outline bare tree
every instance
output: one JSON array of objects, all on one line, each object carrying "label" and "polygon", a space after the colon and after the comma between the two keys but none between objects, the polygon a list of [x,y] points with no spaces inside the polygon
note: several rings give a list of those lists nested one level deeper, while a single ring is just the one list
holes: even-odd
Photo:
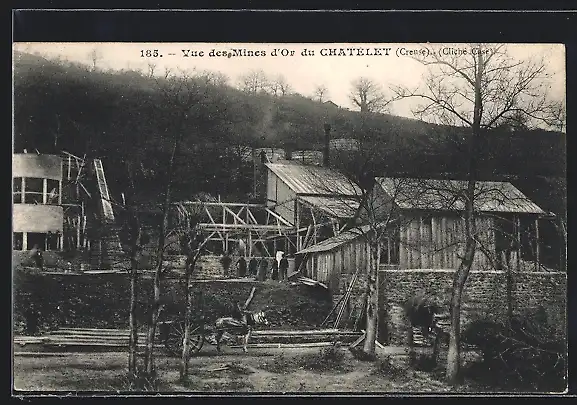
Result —
[{"label": "bare tree", "polygon": [[170,76],[171,76],[173,72],[172,73],[172,68],[171,68],[167,66],[164,70],[164,74],[163,76],[166,81]]},{"label": "bare tree", "polygon": [[269,81],[268,77],[262,69],[257,70],[252,70],[246,73],[239,76],[239,88],[243,91],[248,93],[255,94],[261,92],[266,91],[268,87]]},{"label": "bare tree", "polygon": [[471,131],[468,155],[469,171],[466,191],[457,196],[464,201],[463,213],[466,239],[464,255],[454,276],[451,303],[451,328],[446,373],[447,380],[451,383],[458,383],[460,376],[460,319],[462,295],[473,261],[477,246],[475,216],[476,183],[478,176],[479,139],[485,131],[513,118],[517,119],[522,116],[528,117],[527,125],[544,124],[550,126],[554,125],[559,121],[558,103],[551,102],[547,89],[549,76],[544,59],[515,60],[509,55],[505,46],[476,45],[470,46],[467,55],[451,56],[442,56],[434,51],[429,51],[430,58],[414,59],[429,68],[424,87],[411,90],[403,87],[395,87],[395,100],[414,96],[424,102],[413,111],[421,119],[432,119],[443,123],[469,127]]},{"label": "bare tree", "polygon": [[380,112],[384,112],[390,101],[386,99],[381,87],[371,79],[365,77],[361,77],[351,82],[351,90],[349,94],[349,97],[353,104],[357,106],[362,113]]},{"label": "bare tree", "polygon": [[130,260],[130,291],[129,324],[130,335],[129,336],[129,362],[128,366],[129,378],[135,379],[139,373],[137,360],[138,332],[137,306],[138,290],[139,262],[144,245],[148,242],[148,235],[143,231],[137,208],[132,200],[136,192],[132,167],[131,162],[127,162],[127,167],[129,182],[129,190],[126,196],[128,201],[116,204],[116,208],[119,208],[122,220],[122,228],[120,234],[121,243],[126,246],[125,251],[128,255]]},{"label": "bare tree", "polygon": [[186,294],[186,301],[184,329],[180,373],[180,380],[184,381],[188,378],[189,370],[189,360],[191,352],[190,342],[192,311],[192,291],[190,284],[196,264],[202,253],[204,247],[208,240],[199,225],[200,225],[204,208],[203,205],[195,205],[192,209],[181,205],[177,205],[179,216],[179,239],[181,251],[185,254],[186,258],[184,283]]},{"label": "bare tree", "polygon": [[156,70],[157,65],[154,63],[149,61],[147,64],[147,69],[148,67],[147,73],[148,77],[152,78],[153,77]]},{"label": "bare tree", "polygon": [[204,82],[205,84],[220,87],[228,85],[230,78],[225,74],[219,71],[203,70],[199,72],[194,76]]},{"label": "bare tree", "polygon": [[274,78],[273,82],[276,88],[275,96],[278,92],[281,96],[285,96],[288,95],[292,91],[292,87],[287,81],[284,75],[280,74]]},{"label": "bare tree", "polygon": [[328,95],[328,88],[324,85],[317,85],[314,90],[314,96],[319,102],[323,102],[323,101]]},{"label": "bare tree", "polygon": [[374,142],[364,141],[356,151],[344,151],[331,158],[332,173],[317,176],[312,170],[309,177],[312,185],[326,195],[331,195],[334,202],[329,206],[324,207],[325,211],[333,214],[334,218],[342,218],[342,213],[347,212],[352,215],[345,219],[341,232],[347,232],[354,237],[362,238],[367,245],[366,260],[367,267],[356,271],[366,276],[364,297],[366,312],[366,333],[362,349],[365,354],[371,356],[375,355],[378,326],[378,308],[379,296],[383,297],[384,293],[379,293],[379,267],[381,260],[381,247],[388,238],[394,238],[403,225],[399,212],[399,207],[394,203],[409,182],[404,179],[395,179],[393,188],[386,198],[376,190],[380,187],[376,180],[376,173],[384,167],[382,146]]},{"label": "bare tree", "polygon": [[89,53],[88,56],[91,63],[92,70],[96,70],[98,62],[102,59],[102,55],[101,51],[97,48],[93,48]]},{"label": "bare tree", "polygon": [[159,227],[156,255],[156,266],[153,285],[153,301],[148,328],[145,355],[145,373],[151,376],[154,372],[154,341],[158,320],[162,310],[161,299],[161,283],[167,270],[164,266],[164,258],[167,245],[167,236],[172,232],[169,228],[169,211],[171,203],[171,184],[173,180],[175,157],[184,134],[187,133],[196,120],[198,105],[206,95],[200,85],[185,72],[180,72],[180,76],[171,76],[167,80],[157,79],[157,83],[164,97],[165,101],[173,111],[173,122],[176,128],[166,129],[173,132],[169,137],[172,143],[165,182],[164,195],[162,206],[162,217]]}]

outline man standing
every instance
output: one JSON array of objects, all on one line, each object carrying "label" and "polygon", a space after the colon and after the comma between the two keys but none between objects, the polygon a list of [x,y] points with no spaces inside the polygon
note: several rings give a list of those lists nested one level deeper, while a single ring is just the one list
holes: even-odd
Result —
[{"label": "man standing", "polygon": [[238,261],[237,264],[237,276],[240,278],[242,278],[246,276],[247,265],[246,262],[245,258],[242,256],[241,256]]},{"label": "man standing", "polygon": [[285,281],[286,279],[288,267],[288,261],[284,253],[283,252],[279,265],[279,281]]},{"label": "man standing", "polygon": [[249,262],[248,271],[249,269],[249,276],[252,277],[256,277],[257,275],[258,262],[256,258],[254,257],[252,257]]},{"label": "man standing", "polygon": [[260,262],[257,276],[257,280],[262,282],[266,280],[267,273],[268,267],[268,262],[266,258],[262,258]]},{"label": "man standing", "polygon": [[36,266],[38,269],[43,270],[43,266],[44,262],[42,250],[38,248],[38,245],[34,245],[34,246],[31,253],[32,253],[32,257],[34,261]]}]

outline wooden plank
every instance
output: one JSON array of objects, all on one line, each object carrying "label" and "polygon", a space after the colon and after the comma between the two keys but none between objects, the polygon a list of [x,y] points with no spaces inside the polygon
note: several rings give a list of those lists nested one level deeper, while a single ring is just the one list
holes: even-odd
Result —
[{"label": "wooden plank", "polygon": [[401,226],[399,233],[399,269],[403,269],[407,268],[407,259],[408,261],[407,252],[407,246],[406,242],[407,238],[407,231],[406,226]]},{"label": "wooden plank", "polygon": [[417,224],[419,229],[417,234],[418,242],[418,246],[419,264],[420,262],[419,268],[430,268],[427,258],[426,249],[426,245],[425,222],[422,213],[418,218]]},{"label": "wooden plank", "polygon": [[456,257],[457,251],[457,246],[455,245],[456,241],[455,236],[455,217],[447,217],[446,239],[448,248],[447,251],[447,262],[448,268],[452,269],[456,268],[455,265],[458,261]]},{"label": "wooden plank", "polygon": [[365,340],[366,335],[366,331],[363,330],[362,333],[362,335],[349,346],[353,348],[355,347],[359,345],[359,344]]},{"label": "wooden plank", "polygon": [[423,257],[422,261],[426,262],[423,268],[434,268],[433,263],[433,254],[432,229],[432,218],[423,218],[422,223],[422,227],[421,236],[422,234],[421,243],[423,251]]},{"label": "wooden plank", "polygon": [[447,222],[447,218],[443,215],[440,219],[439,234],[439,238],[440,244],[439,248],[441,249],[440,256],[440,264],[441,268],[449,268],[448,263],[448,249],[446,237]]},{"label": "wooden plank", "polygon": [[431,242],[432,240],[431,249],[431,268],[440,268],[439,251],[438,253],[439,247],[439,234],[437,220],[438,222],[438,217],[433,216],[431,219]]},{"label": "wooden plank", "polygon": [[[256,343],[248,344],[246,348],[280,348],[278,349],[287,348],[304,348],[325,347],[332,346],[333,342],[318,342],[313,343],[295,343],[291,344],[277,343]],[[231,345],[230,348],[241,348],[244,346],[238,345]]]}]

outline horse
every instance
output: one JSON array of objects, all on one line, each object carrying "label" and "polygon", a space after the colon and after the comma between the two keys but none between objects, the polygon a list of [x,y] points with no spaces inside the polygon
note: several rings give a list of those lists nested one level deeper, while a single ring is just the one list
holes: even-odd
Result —
[{"label": "horse", "polygon": [[240,334],[244,334],[243,341],[243,351],[247,353],[247,346],[254,326],[259,325],[263,325],[267,326],[270,324],[265,315],[264,311],[251,312],[242,310],[240,320],[233,317],[224,317],[218,318],[215,322],[215,328],[216,332],[215,337],[217,352],[220,352],[220,342],[225,331],[231,330]]}]

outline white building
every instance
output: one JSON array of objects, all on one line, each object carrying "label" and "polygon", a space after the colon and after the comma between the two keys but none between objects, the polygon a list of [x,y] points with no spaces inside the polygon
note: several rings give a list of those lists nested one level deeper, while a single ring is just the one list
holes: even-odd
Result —
[{"label": "white building", "polygon": [[37,154],[14,154],[12,162],[13,192],[13,250],[30,250],[36,247],[42,250],[61,250],[64,219],[64,214],[62,205],[62,159],[59,155]]}]

